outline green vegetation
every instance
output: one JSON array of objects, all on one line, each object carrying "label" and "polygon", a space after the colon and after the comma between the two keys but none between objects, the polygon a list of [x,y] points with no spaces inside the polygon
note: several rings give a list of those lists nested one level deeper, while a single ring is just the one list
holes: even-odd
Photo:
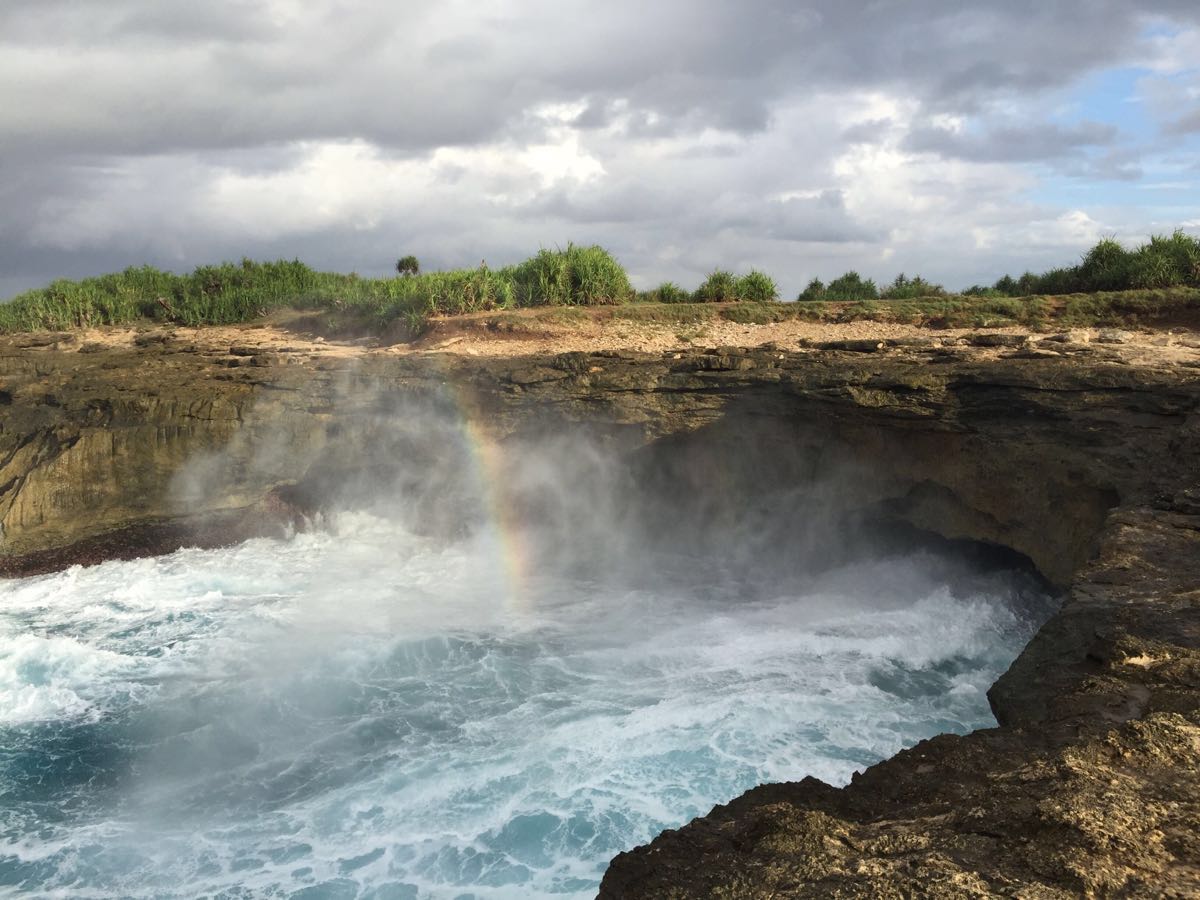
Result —
[{"label": "green vegetation", "polygon": [[824,300],[826,288],[823,282],[818,278],[813,278],[802,292],[797,296],[797,301],[802,302],[816,302]]},{"label": "green vegetation", "polygon": [[921,277],[901,274],[882,289],[853,270],[827,283],[813,278],[794,304],[779,304],[777,282],[757,269],[743,275],[715,268],[693,293],[670,281],[636,295],[622,266],[603,247],[568,245],[565,249],[543,250],[521,263],[494,270],[487,267],[422,273],[416,256],[403,256],[396,262],[397,277],[375,279],[315,271],[299,261],[225,263],[178,275],[146,266],[79,281],[59,280],[0,304],[0,332],[50,330],[159,321],[190,326],[247,322],[283,307],[311,311],[327,331],[420,333],[431,317],[496,311],[493,323],[498,329],[524,329],[532,320],[514,313],[520,308],[547,307],[536,319],[544,327],[561,326],[595,317],[592,307],[617,307],[612,314],[628,320],[699,326],[718,318],[744,323],[761,323],[800,318],[834,322],[873,319],[933,326],[1127,326],[1156,321],[1200,321],[1200,241],[1178,230],[1130,251],[1111,238],[1100,241],[1074,266],[1001,278],[991,286],[975,285],[956,295]]},{"label": "green vegetation", "polygon": [[45,288],[29,291],[0,306],[0,331],[57,330],[88,326],[122,324],[142,319],[173,321],[188,325],[233,323],[255,318],[277,307],[313,296],[320,286],[321,276],[299,261],[258,263],[246,259],[240,263],[198,267],[190,276],[179,276],[146,266],[75,282],[58,279]]},{"label": "green vegetation", "polygon": [[736,290],[737,278],[733,273],[726,270],[716,269],[708,275],[694,293],[692,299],[696,302],[731,302],[736,300]]},{"label": "green vegetation", "polygon": [[919,276],[909,277],[902,273],[896,277],[892,283],[879,292],[882,299],[895,300],[906,300],[930,297],[941,297],[947,294],[946,290],[940,285],[929,282]]},{"label": "green vegetation", "polygon": [[29,291],[0,306],[0,331],[57,330],[151,320],[187,325],[228,324],[254,319],[282,307],[324,310],[335,320],[352,320],[364,328],[382,328],[398,322],[411,332],[419,331],[429,316],[543,305],[589,305],[623,303],[633,295],[627,275],[618,262],[602,248],[569,246],[563,250],[543,250],[523,263],[494,271],[486,267],[419,274],[415,258],[404,266],[406,274],[400,278],[366,279],[356,276],[317,272],[298,261],[228,263],[201,267],[189,275],[177,275],[147,266],[76,282],[59,279],[45,288]]},{"label": "green vegetation", "polygon": [[963,292],[972,296],[996,295],[1014,297],[1100,292],[1121,292],[1133,290],[1153,290],[1177,287],[1200,287],[1200,240],[1177,229],[1171,236],[1155,235],[1145,244],[1133,250],[1127,250],[1115,239],[1105,238],[1090,249],[1077,266],[1052,269],[1040,275],[1028,272],[1016,279],[1006,274],[990,288],[975,285]]},{"label": "green vegetation", "polygon": [[667,281],[662,283],[652,290],[639,293],[637,298],[640,303],[687,303],[691,301],[692,294],[674,282]]},{"label": "green vegetation", "polygon": [[777,300],[779,296],[779,289],[775,281],[763,272],[756,270],[752,270],[737,280],[736,291],[740,301],[755,303],[763,303]]},{"label": "green vegetation", "polygon": [[505,277],[512,281],[516,306],[561,305],[609,305],[627,302],[634,294],[625,270],[608,252],[598,246],[582,247],[568,245],[567,249],[555,251],[542,250],[535,256],[516,266],[501,270]]},{"label": "green vegetation", "polygon": [[806,311],[805,317],[825,321],[873,320],[905,323],[930,327],[998,327],[1018,325],[1036,329],[1079,327],[1128,327],[1173,321],[1200,323],[1200,288],[1170,288],[1172,289],[1084,293],[1052,296],[1038,295],[1017,298],[1000,295],[974,296],[948,294],[914,299],[862,301],[851,303],[797,303],[793,308]]},{"label": "green vegetation", "polygon": [[809,296],[801,295],[799,299],[808,300],[839,301],[864,301],[877,299],[879,295],[877,287],[873,280],[862,278],[856,271],[850,271],[830,282],[827,286],[823,286],[818,279],[810,284],[805,293],[812,292]]},{"label": "green vegetation", "polygon": [[778,299],[779,293],[777,283],[762,271],[752,270],[747,275],[739,276],[725,270],[718,269],[711,272],[692,296],[694,302],[767,302]]},{"label": "green vegetation", "polygon": [[720,305],[704,301],[667,304],[640,303],[624,306],[611,311],[612,318],[628,321],[663,324],[695,326],[720,320],[736,322],[740,324],[764,324],[803,317],[794,305],[768,301],[763,302],[743,301]]}]

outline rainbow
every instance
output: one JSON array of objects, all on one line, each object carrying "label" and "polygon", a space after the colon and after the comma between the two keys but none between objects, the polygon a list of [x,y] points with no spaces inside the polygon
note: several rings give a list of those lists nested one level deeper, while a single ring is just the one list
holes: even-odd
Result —
[{"label": "rainbow", "polygon": [[485,419],[477,404],[456,378],[447,379],[458,415],[459,432],[482,489],[487,519],[495,535],[505,607],[513,612],[527,612],[531,610],[529,579],[531,572],[531,553],[517,511],[517,506],[508,490],[508,471],[502,446],[488,432],[483,424]]}]

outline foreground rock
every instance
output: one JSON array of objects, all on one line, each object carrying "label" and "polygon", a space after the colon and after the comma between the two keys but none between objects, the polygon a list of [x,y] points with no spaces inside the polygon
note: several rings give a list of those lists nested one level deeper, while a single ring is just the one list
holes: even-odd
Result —
[{"label": "foreground rock", "polygon": [[[812,780],[762,787],[614,861],[601,890],[608,897],[1193,895],[1200,890],[1200,783],[1200,351],[1150,357],[1125,347],[1020,339],[841,342],[796,349],[724,347],[661,353],[573,352],[513,357],[380,353],[304,345],[225,343],[155,331],[123,346],[90,345],[71,337],[0,340],[0,573],[22,574],[189,545],[214,545],[300,525],[321,506],[365,496],[403,466],[436,479],[446,436],[394,426],[436,411],[476,443],[497,448],[573,425],[586,428],[636,471],[667,480],[681,498],[704,498],[719,490],[749,502],[813,483],[827,488],[805,499],[835,511],[1006,547],[1027,556],[1050,581],[1070,589],[1065,604],[990,693],[1000,727],[961,737],[939,736],[866,771],[841,791]],[[444,501],[418,511],[434,526],[452,504]],[[454,483],[411,496],[451,497]]]},{"label": "foreground rock", "polygon": [[814,780],[761,787],[642,848],[617,856],[604,879],[600,897],[1073,897],[1082,896],[1191,897],[1200,895],[1200,579],[1200,520],[1163,510],[1113,513],[1096,560],[1082,573],[1060,615],[1052,619],[990,694],[1001,728],[932,738],[858,775],[841,791]]}]

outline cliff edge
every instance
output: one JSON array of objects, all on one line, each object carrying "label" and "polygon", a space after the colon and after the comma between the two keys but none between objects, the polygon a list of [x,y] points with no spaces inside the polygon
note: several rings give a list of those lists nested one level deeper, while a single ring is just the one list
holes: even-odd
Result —
[{"label": "cliff edge", "polygon": [[763,786],[614,860],[600,889],[603,897],[1193,896],[1200,892],[1200,439],[1200,348],[1165,333],[1135,336],[940,333],[894,330],[809,334],[784,328],[719,336],[744,342],[681,347],[662,337],[614,346],[562,337],[491,343],[463,340],[402,349],[325,341],[268,328],[112,330],[98,335],[28,335],[0,339],[0,574],[18,575],[189,545],[213,545],[292,527],[354,485],[368,485],[401,455],[410,463],[439,453],[421,442],[395,446],[385,422],[430,406],[448,410],[494,445],[569,424],[591,429],[632,464],[665,466],[682,484],[753,445],[775,448],[771,461],[721,488],[754,495],[834,472],[851,475],[831,502],[844,512],[1004,547],[1022,554],[1066,594],[1065,603],[989,693],[999,726],[964,736],[940,735],[860,773],[841,790],[813,780]]}]

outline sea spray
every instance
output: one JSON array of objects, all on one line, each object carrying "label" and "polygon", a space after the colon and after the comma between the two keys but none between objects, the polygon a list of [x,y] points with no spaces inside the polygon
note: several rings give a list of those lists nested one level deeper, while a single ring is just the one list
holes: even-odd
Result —
[{"label": "sea spray", "polygon": [[610,857],[763,782],[815,776],[833,783],[923,737],[991,724],[984,692],[1048,611],[1049,603],[1026,574],[1002,569],[982,573],[951,554],[917,551],[868,559],[798,580],[744,578],[718,561],[649,554],[636,577],[599,577],[594,569],[540,565],[529,573],[522,605],[506,603],[504,547],[487,527],[454,542],[417,534],[386,518],[360,513],[334,516],[328,529],[291,538],[72,571],[0,585],[0,686],[5,702],[0,734],[0,885],[39,894],[190,897],[241,888],[253,895],[476,897],[591,896]]}]

